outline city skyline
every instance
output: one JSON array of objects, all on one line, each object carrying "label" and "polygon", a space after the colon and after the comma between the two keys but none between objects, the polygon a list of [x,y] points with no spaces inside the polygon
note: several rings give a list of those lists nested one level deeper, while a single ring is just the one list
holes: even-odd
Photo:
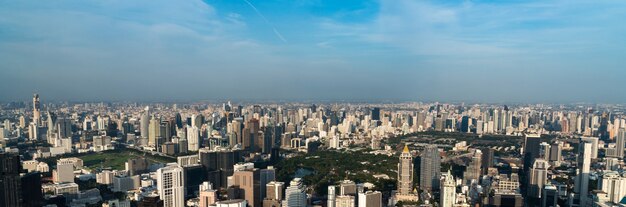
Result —
[{"label": "city skyline", "polygon": [[626,3],[613,1],[505,1],[340,1],[191,1],[174,3],[165,1],[114,1],[100,2],[66,1],[62,2],[12,1],[3,2],[0,8],[0,70],[0,101],[27,101],[33,93],[46,94],[47,100],[73,101],[184,101],[237,99],[254,100],[377,100],[454,101],[483,102],[535,102],[568,103],[574,102],[625,103],[626,97],[618,95],[626,92],[619,84],[626,73],[622,68],[626,61],[622,56],[626,44],[621,36],[626,30],[620,22],[626,14]]}]

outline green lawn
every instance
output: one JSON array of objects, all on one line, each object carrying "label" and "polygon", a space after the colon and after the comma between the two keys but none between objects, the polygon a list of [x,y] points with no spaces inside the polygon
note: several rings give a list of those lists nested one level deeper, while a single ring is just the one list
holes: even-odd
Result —
[{"label": "green lawn", "polygon": [[153,155],[136,150],[132,149],[116,149],[118,150],[113,150],[101,152],[86,153],[76,154],[69,154],[58,157],[50,158],[46,159],[42,159],[42,161],[46,162],[51,166],[56,166],[56,160],[60,158],[75,157],[82,159],[85,168],[91,169],[96,170],[94,169],[108,168],[116,170],[124,170],[126,161],[131,158],[144,157],[148,159],[150,163],[162,163],[175,162],[177,161],[173,158]]},{"label": "green lawn", "polygon": [[124,170],[126,161],[131,158],[145,157],[152,163],[161,163],[174,162],[177,160],[167,157],[156,156],[136,150],[128,149],[122,150],[117,150],[94,153],[80,155],[75,156],[83,160],[85,167],[90,169],[107,168],[111,168],[117,170]]}]

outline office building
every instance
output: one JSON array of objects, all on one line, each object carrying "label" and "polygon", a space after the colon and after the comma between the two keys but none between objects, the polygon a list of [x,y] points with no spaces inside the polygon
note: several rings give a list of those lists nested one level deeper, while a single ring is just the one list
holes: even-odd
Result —
[{"label": "office building", "polygon": [[542,190],[547,183],[548,181],[547,175],[549,166],[549,162],[543,159],[536,159],[530,172],[529,177],[530,175],[530,180],[528,188],[528,197],[539,198],[541,198],[542,192]]},{"label": "office building", "polygon": [[441,176],[441,162],[440,158],[439,151],[436,145],[427,145],[422,153],[420,161],[420,181],[419,185],[421,189],[430,191],[439,189],[439,180]]},{"label": "office building", "polygon": [[185,184],[184,169],[175,163],[171,163],[166,166],[157,170],[157,187],[160,198],[163,202],[163,207],[176,207],[185,206]]},{"label": "office building", "polygon": [[290,182],[290,186],[286,188],[285,195],[285,205],[289,206],[290,207],[306,207],[307,205],[307,196],[305,192],[305,187],[300,178],[295,178]]},{"label": "office building", "polygon": [[20,158],[18,154],[10,153],[0,153],[0,206],[20,206],[22,203],[21,186],[21,182],[20,173],[21,169]]},{"label": "office building", "polygon": [[577,161],[577,174],[575,178],[575,182],[573,192],[575,193],[570,198],[570,206],[579,206],[581,207],[589,205],[589,192],[588,188],[589,184],[590,170],[593,145],[592,143],[585,142],[581,140],[580,145],[578,150]]},{"label": "office building", "polygon": [[368,191],[366,192],[360,192],[358,195],[358,207],[382,207],[382,193],[378,191]]},{"label": "office building", "polygon": [[481,173],[482,155],[482,151],[477,149],[474,151],[468,166],[467,165],[466,170],[464,173],[463,178],[464,184],[469,185],[471,185],[473,182],[478,183],[480,182]]},{"label": "office building", "polygon": [[549,184],[548,184],[544,186],[542,195],[541,200],[541,207],[557,207],[557,204],[559,196],[558,190],[556,186]]},{"label": "office building", "polygon": [[442,206],[453,206],[456,202],[456,184],[455,180],[450,171],[446,172],[448,173],[443,174],[441,179],[440,204]]},{"label": "office building", "polygon": [[396,197],[397,200],[402,201],[417,201],[418,199],[417,195],[413,194],[413,178],[414,174],[413,170],[414,170],[413,158],[409,150],[408,146],[405,145],[404,149],[399,158],[398,169],[398,187]]},{"label": "office building", "polygon": [[233,185],[237,187],[240,191],[242,198],[246,200],[250,206],[254,207],[261,206],[262,204],[260,181],[260,171],[256,167],[252,169],[248,169],[240,171],[235,171],[232,177]]}]

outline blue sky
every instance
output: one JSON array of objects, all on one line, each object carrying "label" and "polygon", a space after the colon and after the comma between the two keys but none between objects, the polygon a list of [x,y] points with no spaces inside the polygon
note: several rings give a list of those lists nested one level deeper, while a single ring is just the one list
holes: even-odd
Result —
[{"label": "blue sky", "polygon": [[26,0],[0,0],[0,101],[26,100],[35,92],[50,100],[134,100],[159,101],[225,99],[338,100],[386,100],[521,102],[626,102],[626,1],[457,1],[434,1],[386,0],[375,1],[333,0],[194,0],[184,1],[162,0],[113,0],[93,1],[71,0],[46,1]]}]

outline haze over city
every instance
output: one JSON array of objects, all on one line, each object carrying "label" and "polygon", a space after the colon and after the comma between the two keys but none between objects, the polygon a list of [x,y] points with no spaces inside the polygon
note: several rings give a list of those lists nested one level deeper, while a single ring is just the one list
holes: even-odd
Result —
[{"label": "haze over city", "polygon": [[272,100],[394,100],[501,102],[575,102],[624,103],[626,90],[621,84],[625,76],[626,28],[623,22],[626,17],[626,1],[411,1],[407,0],[353,1],[308,0],[288,1],[166,1],[162,0],[114,1],[68,1],[4,1],[0,3],[0,101],[27,101],[32,93],[46,94],[47,100],[72,101],[188,101],[219,99]]},{"label": "haze over city", "polygon": [[90,0],[0,0],[0,207],[626,207],[626,38],[626,1],[540,0],[445,0]]}]

